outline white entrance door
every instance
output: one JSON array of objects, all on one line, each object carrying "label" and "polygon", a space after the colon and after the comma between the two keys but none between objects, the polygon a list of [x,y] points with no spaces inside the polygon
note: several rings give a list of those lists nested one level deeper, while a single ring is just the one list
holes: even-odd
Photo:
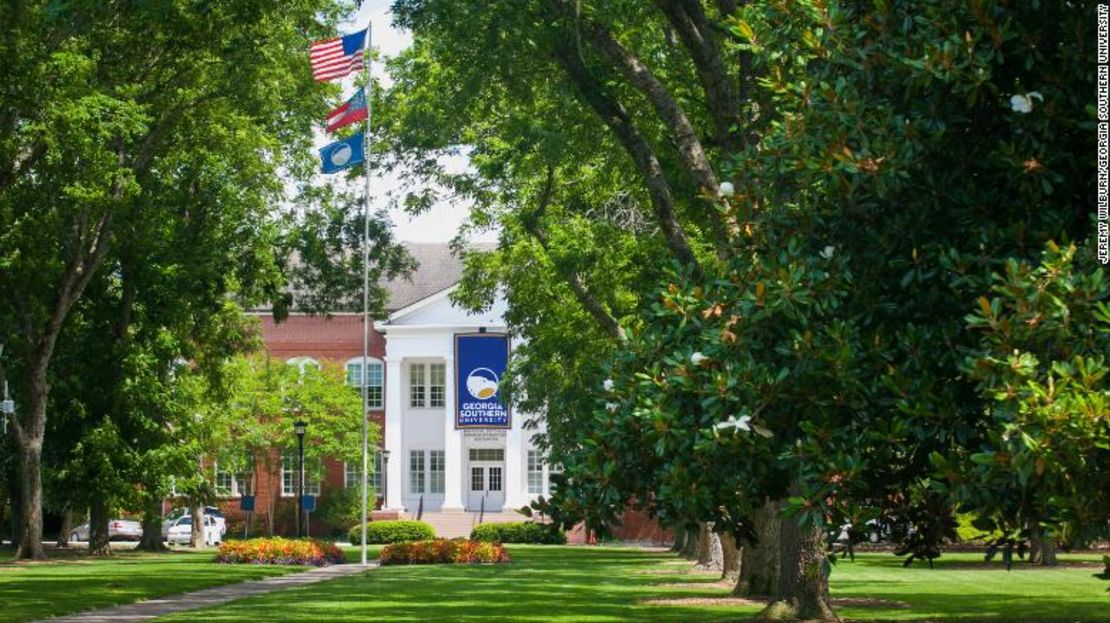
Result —
[{"label": "white entrance door", "polygon": [[476,512],[483,509],[487,512],[500,512],[504,504],[504,463],[479,463],[471,462],[469,466],[469,476],[467,506],[468,511]]}]

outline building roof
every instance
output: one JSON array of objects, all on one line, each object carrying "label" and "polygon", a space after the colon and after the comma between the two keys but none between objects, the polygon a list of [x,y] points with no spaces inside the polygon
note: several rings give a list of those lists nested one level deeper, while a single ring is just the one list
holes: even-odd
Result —
[{"label": "building roof", "polygon": [[[391,313],[450,288],[461,280],[463,269],[462,257],[455,255],[449,243],[426,243],[404,242],[402,244],[417,263],[417,267],[409,277],[402,277],[383,283],[389,294],[389,299],[386,305],[387,312]],[[492,243],[473,243],[468,246],[468,250],[487,251],[496,247]]]}]

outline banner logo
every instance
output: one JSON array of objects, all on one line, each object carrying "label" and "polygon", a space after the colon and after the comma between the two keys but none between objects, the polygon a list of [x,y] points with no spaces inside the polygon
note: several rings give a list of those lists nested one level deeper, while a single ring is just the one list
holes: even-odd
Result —
[{"label": "banner logo", "polygon": [[486,368],[477,368],[471,372],[466,381],[467,390],[474,399],[483,400],[494,398],[497,393],[497,388],[499,381],[498,377],[493,371]]}]

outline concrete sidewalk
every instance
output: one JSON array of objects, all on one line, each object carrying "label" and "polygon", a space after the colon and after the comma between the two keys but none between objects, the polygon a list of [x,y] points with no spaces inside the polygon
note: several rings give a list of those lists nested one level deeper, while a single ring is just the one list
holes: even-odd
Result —
[{"label": "concrete sidewalk", "polygon": [[187,593],[107,608],[42,620],[51,623],[126,623],[149,620],[170,614],[218,605],[246,597],[307,585],[363,572],[378,566],[375,561],[365,566],[350,563],[316,568],[303,572],[215,587]]}]

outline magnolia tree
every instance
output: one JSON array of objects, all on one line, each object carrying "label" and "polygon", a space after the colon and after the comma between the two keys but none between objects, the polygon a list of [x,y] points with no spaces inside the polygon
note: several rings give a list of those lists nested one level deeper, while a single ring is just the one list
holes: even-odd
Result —
[{"label": "magnolia tree", "polygon": [[1110,350],[1110,286],[1093,256],[1093,244],[1080,248],[1049,243],[1039,262],[1011,260],[991,279],[991,293],[980,298],[973,313],[967,316],[968,326],[980,337],[965,359],[965,373],[977,382],[991,430],[980,446],[963,456],[963,463],[938,455],[933,458],[945,486],[980,517],[978,528],[1002,530],[1004,536],[993,544],[1009,560],[1015,548],[1021,553],[1028,539],[1043,564],[1055,564],[1055,542],[1076,546],[1106,535],[1110,485],[1110,380],[1105,356]]}]

